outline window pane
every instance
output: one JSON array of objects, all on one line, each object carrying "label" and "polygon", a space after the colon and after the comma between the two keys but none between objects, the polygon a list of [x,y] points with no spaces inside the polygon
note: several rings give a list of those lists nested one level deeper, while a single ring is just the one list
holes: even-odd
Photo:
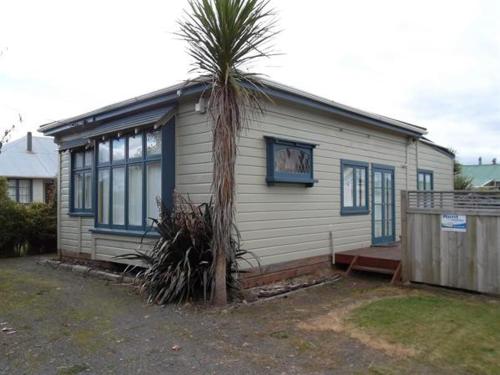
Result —
[{"label": "window pane", "polygon": [[431,184],[432,175],[430,174],[425,174],[425,190],[432,190],[432,182]]},{"label": "window pane", "polygon": [[91,167],[92,165],[93,156],[93,152],[92,150],[89,150],[85,151],[85,159],[84,163],[85,167]]},{"label": "window pane", "polygon": [[17,199],[16,193],[17,189],[17,184],[16,180],[8,180],[8,194],[10,199],[14,201],[18,200]]},{"label": "window pane", "polygon": [[154,155],[161,154],[161,132],[162,131],[159,130],[155,131],[150,131],[146,133],[146,139],[147,155]]},{"label": "window pane", "polygon": [[74,209],[81,209],[82,207],[83,182],[82,174],[77,172],[78,173],[74,173],[74,177],[73,184],[74,182],[73,191],[73,205]]},{"label": "window pane", "polygon": [[114,139],[113,142],[113,152],[112,150],[113,156],[113,161],[117,161],[124,160],[125,158],[125,138],[121,138],[119,139]]},{"label": "window pane", "polygon": [[311,161],[310,154],[304,150],[295,147],[280,147],[276,146],[274,154],[274,168],[276,172],[287,173],[300,173],[302,174],[311,172]]},{"label": "window pane", "polygon": [[19,203],[31,203],[31,181],[29,180],[19,180]]},{"label": "window pane", "polygon": [[128,154],[129,159],[134,158],[142,158],[143,156],[143,145],[142,140],[143,142],[142,134],[137,134],[139,135],[135,135],[129,136],[128,141]]},{"label": "window pane", "polygon": [[143,181],[142,164],[138,165],[133,165],[129,166],[128,173],[128,221],[129,225],[142,226],[142,195]]},{"label": "window pane", "polygon": [[109,191],[110,177],[110,173],[109,169],[100,169],[98,172],[98,195],[97,199],[98,211],[98,222],[102,224],[109,224]]},{"label": "window pane", "polygon": [[112,211],[113,215],[112,218],[113,224],[118,225],[125,225],[125,168],[114,168],[112,176]]},{"label": "window pane", "polygon": [[92,195],[91,197],[92,191],[92,174],[88,172],[84,174],[84,206],[83,208],[87,209],[91,209],[92,207]]},{"label": "window pane", "polygon": [[353,184],[354,180],[353,171],[354,171],[352,167],[345,167],[343,170],[343,195],[344,207],[353,207]]},{"label": "window pane", "polygon": [[98,145],[98,159],[99,163],[106,163],[110,161],[110,146],[109,141],[104,141],[106,142],[100,142]]},{"label": "window pane", "polygon": [[417,189],[420,190],[424,190],[425,186],[424,185],[424,174],[422,173],[418,173],[418,184]]},{"label": "window pane", "polygon": [[152,221],[148,218],[158,218],[159,213],[159,209],[158,200],[161,199],[161,170],[160,163],[151,163],[147,165],[147,172],[146,176],[147,180],[147,185],[146,189],[147,195],[146,200],[147,198],[147,212],[146,210],[147,224],[150,225]]},{"label": "window pane", "polygon": [[356,171],[356,199],[357,207],[365,207],[366,203],[366,172],[365,168],[357,168]]}]

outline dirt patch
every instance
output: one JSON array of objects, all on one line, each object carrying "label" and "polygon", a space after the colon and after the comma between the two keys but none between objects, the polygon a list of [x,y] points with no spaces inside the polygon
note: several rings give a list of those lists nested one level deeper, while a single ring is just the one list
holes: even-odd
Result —
[{"label": "dirt patch", "polygon": [[[375,337],[356,327],[346,319],[352,311],[360,307],[385,297],[375,297],[365,300],[359,301],[340,307],[335,308],[330,312],[324,315],[299,323],[298,327],[303,330],[310,331],[331,331],[346,334],[350,337],[359,341],[365,345],[373,349],[382,351],[386,354],[395,357],[402,358],[413,357],[418,354],[416,350],[412,348],[405,347],[401,345],[389,342],[379,337]],[[402,293],[400,296],[390,297],[397,298],[406,295]]]}]

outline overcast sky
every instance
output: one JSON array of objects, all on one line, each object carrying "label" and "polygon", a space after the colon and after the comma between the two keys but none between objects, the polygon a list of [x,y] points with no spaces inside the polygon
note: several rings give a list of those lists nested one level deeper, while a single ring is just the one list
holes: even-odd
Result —
[{"label": "overcast sky", "polygon": [[[426,127],[432,140],[442,145],[456,149],[461,162],[475,162],[480,155],[485,161],[499,156],[500,123],[500,1],[352,1],[312,0],[306,1],[272,0],[272,4],[277,11],[282,32],[275,40],[276,49],[284,54],[262,62],[253,69],[267,74],[270,78],[336,101]],[[24,121],[12,138],[17,138],[45,123],[67,117],[177,83],[188,77],[189,63],[184,44],[173,35],[186,4],[185,0],[139,1],[41,1],[3,0],[0,6],[0,130],[18,122],[18,112]]]}]

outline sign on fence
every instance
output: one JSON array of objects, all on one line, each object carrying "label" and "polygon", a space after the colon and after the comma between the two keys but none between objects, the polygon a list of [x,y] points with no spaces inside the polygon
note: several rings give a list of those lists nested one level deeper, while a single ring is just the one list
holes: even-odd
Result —
[{"label": "sign on fence", "polygon": [[441,214],[441,231],[462,232],[467,232],[467,222],[466,215],[448,214]]}]

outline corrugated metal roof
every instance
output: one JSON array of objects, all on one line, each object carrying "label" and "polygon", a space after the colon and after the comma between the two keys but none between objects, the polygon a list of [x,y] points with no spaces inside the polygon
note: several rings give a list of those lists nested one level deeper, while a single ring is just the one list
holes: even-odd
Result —
[{"label": "corrugated metal roof", "polygon": [[26,136],[5,145],[4,145],[0,154],[0,176],[8,177],[31,178],[55,178],[57,174],[58,156],[57,146],[51,137],[32,137],[32,152],[27,151],[27,141]]},{"label": "corrugated metal roof", "polygon": [[488,165],[462,165],[462,174],[468,177],[472,178],[472,183],[474,187],[481,187],[492,181],[500,181],[500,165],[496,164],[492,164]]},{"label": "corrugated metal roof", "polygon": [[[176,92],[181,96],[190,90],[198,86],[199,90],[204,90],[208,81],[202,78],[198,78],[189,82],[182,83],[159,90],[100,108],[80,115],[46,124],[40,126],[40,131],[46,133],[52,133],[70,124],[77,125],[88,120],[91,122],[97,121],[97,117],[105,113],[111,113],[127,106],[137,106],[144,102],[153,100],[168,95],[173,95],[177,98]],[[263,82],[268,89],[266,93],[271,96],[281,93],[285,93],[291,96],[303,98],[310,103],[319,103],[343,114],[353,114],[365,120],[372,120],[379,124],[387,124],[395,130],[400,129],[418,136],[424,135],[428,132],[425,128],[355,108],[314,95],[271,80],[264,79]]]}]

